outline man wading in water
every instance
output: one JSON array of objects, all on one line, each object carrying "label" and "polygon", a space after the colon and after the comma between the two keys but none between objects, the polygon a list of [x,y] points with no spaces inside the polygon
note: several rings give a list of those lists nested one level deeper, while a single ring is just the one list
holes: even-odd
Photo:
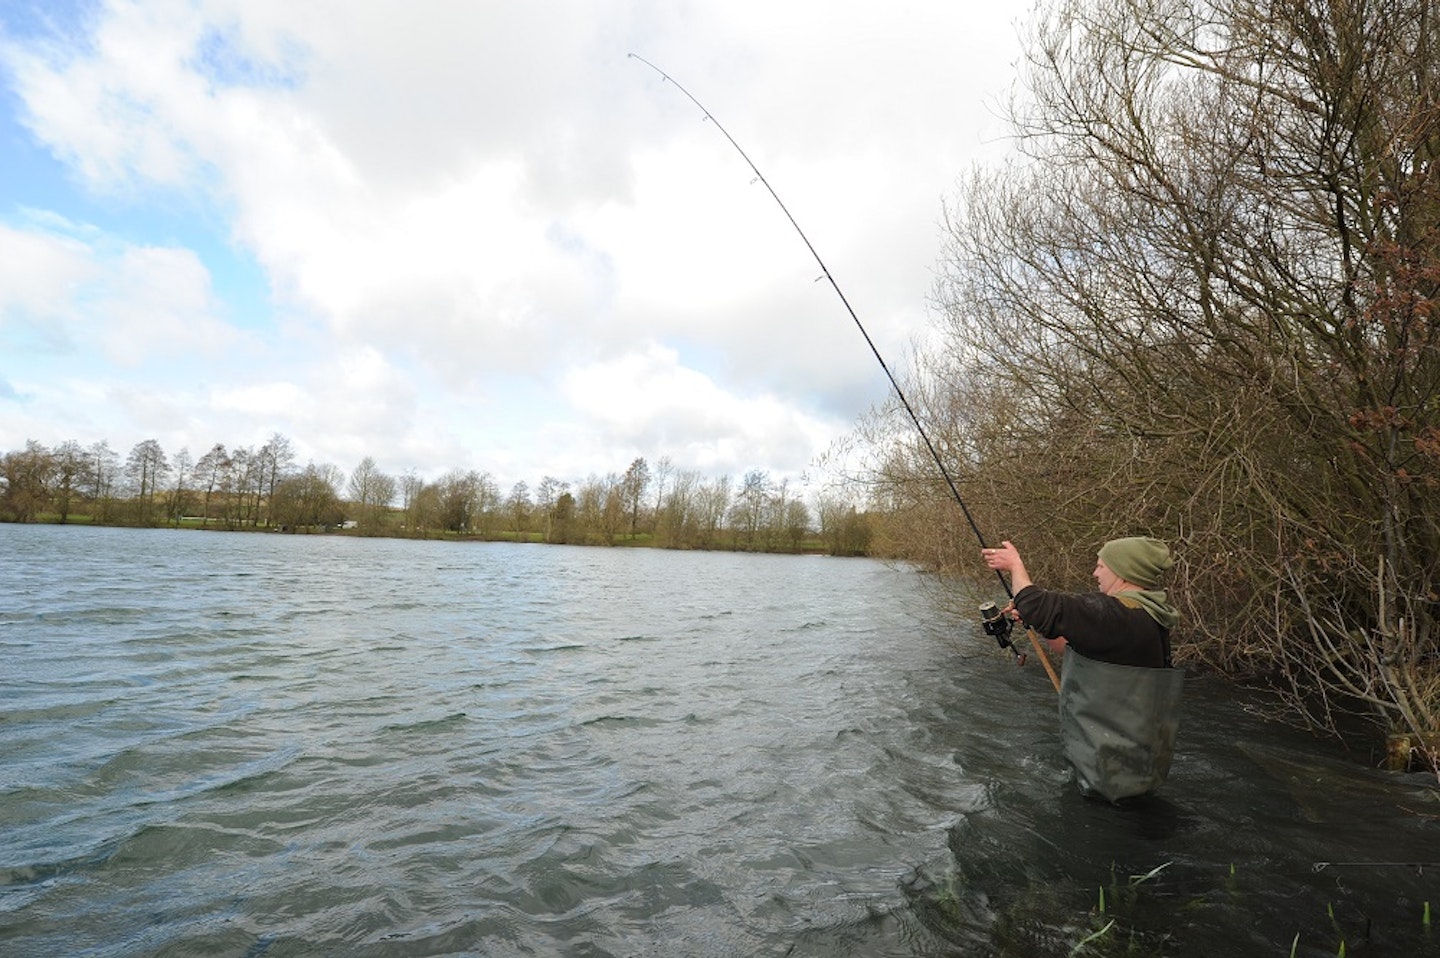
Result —
[{"label": "man wading in water", "polygon": [[1184,672],[1171,667],[1169,633],[1180,618],[1159,583],[1173,563],[1168,546],[1157,538],[1131,537],[1112,540],[1100,548],[1094,573],[1099,593],[1068,593],[1045,590],[1034,585],[1017,550],[1008,540],[999,548],[981,549],[987,567],[1009,573],[1014,599],[1010,612],[1065,653],[1060,686],[1060,723],[1064,749],[1082,792],[1114,801],[1147,793],[1164,783],[1173,756]]}]

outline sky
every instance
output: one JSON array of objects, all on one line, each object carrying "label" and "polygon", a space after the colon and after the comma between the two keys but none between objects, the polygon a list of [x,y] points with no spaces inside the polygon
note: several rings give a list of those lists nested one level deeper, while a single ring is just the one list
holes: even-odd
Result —
[{"label": "sky", "polygon": [[1015,80],[1026,6],[1007,2],[802,0],[0,0],[0,450],[106,440],[121,456],[147,438],[196,458],[215,445],[258,447],[277,433],[289,438],[299,459],[351,470],[367,455],[385,472],[435,478],[454,469],[490,472],[500,485],[621,474],[635,457],[736,480],[751,469],[810,483],[822,458],[890,388],[881,368],[796,229],[720,128],[641,56],[690,92],[754,162],[809,240],[897,375],[933,324],[930,292],[941,249],[943,207],[975,165],[994,165],[1009,149],[1001,107]]}]

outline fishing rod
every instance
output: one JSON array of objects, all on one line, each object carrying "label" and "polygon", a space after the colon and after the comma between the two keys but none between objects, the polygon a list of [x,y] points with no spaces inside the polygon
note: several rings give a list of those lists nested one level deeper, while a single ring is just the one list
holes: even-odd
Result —
[{"label": "fishing rod", "polygon": [[[899,383],[826,264],[774,188],[740,145],[706,107],[681,84],[653,63],[638,54],[630,53],[629,57],[637,60],[654,70],[663,80],[672,84],[701,111],[705,120],[712,123],[740,155],[783,212],[819,266],[823,275],[839,298],[885,374],[902,406],[912,422],[982,550],[988,547],[981,531],[943,460]],[[1010,639],[1011,623],[1002,610],[997,610],[992,602],[980,607],[985,631],[996,639],[1001,648],[1009,650],[1015,657],[1018,665],[1024,665],[1027,657]],[[1058,692],[1059,680],[1034,631],[1027,627],[1026,631]],[[1008,598],[1013,602],[1014,594],[1002,572],[996,569],[996,575]]]}]

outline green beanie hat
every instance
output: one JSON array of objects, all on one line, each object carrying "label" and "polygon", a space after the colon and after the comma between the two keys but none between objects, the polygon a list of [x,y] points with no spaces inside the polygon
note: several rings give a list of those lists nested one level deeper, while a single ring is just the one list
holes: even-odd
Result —
[{"label": "green beanie hat", "polygon": [[1108,541],[1101,548],[1098,555],[1101,562],[1120,578],[1148,589],[1158,588],[1161,576],[1174,564],[1166,542],[1151,537],[1128,537]]}]

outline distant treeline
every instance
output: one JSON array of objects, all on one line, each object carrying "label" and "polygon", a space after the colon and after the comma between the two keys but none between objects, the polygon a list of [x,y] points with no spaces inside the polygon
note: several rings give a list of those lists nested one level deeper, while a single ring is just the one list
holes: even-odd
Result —
[{"label": "distant treeline", "polygon": [[448,536],[597,545],[644,544],[670,548],[867,555],[872,545],[871,517],[846,500],[821,496],[812,509],[782,480],[777,482],[761,469],[746,473],[737,486],[730,477],[708,478],[693,470],[676,469],[666,457],[654,467],[637,457],[625,471],[574,483],[545,475],[533,489],[523,480],[503,494],[489,472],[454,470],[430,483],[411,473],[399,476],[385,473],[367,456],[348,475],[331,464],[297,466],[291,440],[277,433],[259,448],[215,446],[196,459],[183,449],[170,457],[154,438],[137,443],[123,460],[104,440],[87,446],[71,440],[50,448],[34,439],[0,457],[0,521],[254,529],[294,532],[349,531],[364,535],[420,537]]}]

